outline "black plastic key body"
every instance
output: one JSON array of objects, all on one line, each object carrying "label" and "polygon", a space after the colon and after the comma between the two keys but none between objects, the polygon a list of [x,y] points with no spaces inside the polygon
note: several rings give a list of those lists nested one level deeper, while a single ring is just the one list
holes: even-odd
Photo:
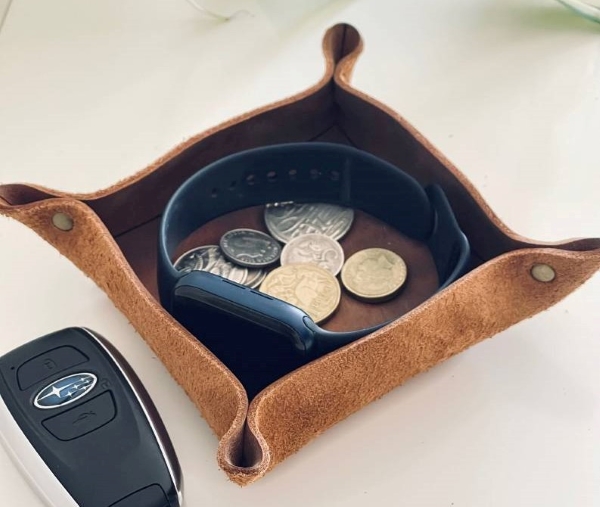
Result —
[{"label": "black plastic key body", "polygon": [[163,424],[153,404],[138,378],[120,354],[101,335],[84,328],[68,328],[34,340],[0,357],[0,436],[8,450],[48,506],[67,507],[181,507],[181,475],[176,456]]}]

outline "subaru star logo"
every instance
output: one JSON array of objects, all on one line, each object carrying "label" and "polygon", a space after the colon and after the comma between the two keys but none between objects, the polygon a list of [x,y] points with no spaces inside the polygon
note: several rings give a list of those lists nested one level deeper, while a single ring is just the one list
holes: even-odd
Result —
[{"label": "subaru star logo", "polygon": [[40,409],[51,409],[61,407],[77,400],[84,396],[93,389],[97,382],[97,377],[91,373],[79,373],[64,377],[51,383],[40,391],[34,399],[34,405]]}]

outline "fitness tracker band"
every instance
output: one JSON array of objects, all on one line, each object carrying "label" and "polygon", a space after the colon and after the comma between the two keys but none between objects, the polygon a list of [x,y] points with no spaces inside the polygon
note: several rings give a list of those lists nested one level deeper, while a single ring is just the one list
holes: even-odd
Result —
[{"label": "fitness tracker band", "polygon": [[[387,324],[349,332],[332,332],[321,328],[302,310],[280,300],[213,274],[201,271],[182,273],[173,268],[172,258],[178,245],[193,232],[207,222],[226,213],[248,207],[276,202],[322,202],[357,208],[386,222],[405,235],[427,244],[435,263],[441,290],[465,273],[469,256],[469,243],[459,227],[445,195],[439,186],[431,185],[424,189],[417,181],[393,165],[365,152],[343,145],[324,143],[294,143],[258,148],[235,154],[214,162],[192,176],[174,193],[166,207],[160,225],[158,251],[158,284],[161,304],[204,342],[203,330],[211,327],[212,320],[219,316],[222,324],[233,320],[244,327],[244,335],[239,337],[225,336],[216,328],[212,330],[219,336],[212,345],[228,358],[230,363],[213,350],[237,374],[232,363],[248,363],[248,351],[262,350],[262,355],[251,353],[257,361],[277,362],[283,355],[294,363],[301,364],[349,343]],[[248,343],[268,335],[269,344]],[[235,348],[242,342],[245,354]]]}]

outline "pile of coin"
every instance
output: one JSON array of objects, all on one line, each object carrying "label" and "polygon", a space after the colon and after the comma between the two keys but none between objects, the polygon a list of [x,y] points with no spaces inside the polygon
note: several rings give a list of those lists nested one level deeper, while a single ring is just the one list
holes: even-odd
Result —
[{"label": "pile of coin", "polygon": [[261,291],[301,308],[316,322],[321,322],[333,314],[340,303],[341,287],[336,276],[340,274],[341,282],[350,294],[359,299],[370,302],[385,301],[399,292],[407,277],[407,268],[402,258],[389,250],[378,248],[371,248],[359,251],[346,260],[343,249],[338,241],[351,229],[355,214],[352,209],[335,205],[318,203],[303,204],[287,203],[274,203],[264,207],[264,222],[271,235],[251,229],[236,229],[228,231],[222,236],[218,245],[208,245],[195,248],[187,252],[174,262],[179,271],[205,270]]}]

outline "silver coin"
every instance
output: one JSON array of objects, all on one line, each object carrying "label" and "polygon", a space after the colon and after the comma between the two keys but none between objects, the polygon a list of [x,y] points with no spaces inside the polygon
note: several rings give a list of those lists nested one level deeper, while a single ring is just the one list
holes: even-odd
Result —
[{"label": "silver coin", "polygon": [[231,261],[239,265],[249,267],[263,267],[275,263],[279,259],[281,252],[281,246],[274,238],[262,232],[251,229],[242,229],[229,230],[220,238],[220,246],[223,254]]},{"label": "silver coin", "polygon": [[327,270],[335,276],[339,273],[344,262],[344,253],[340,244],[335,240],[322,234],[306,234],[295,238],[285,245],[282,251],[281,258],[281,265],[304,263],[316,265]]},{"label": "silver coin", "polygon": [[337,240],[343,237],[351,227],[354,217],[353,209],[330,204],[314,203],[299,204],[291,203],[280,203],[273,205],[269,205],[265,207],[264,215],[265,223],[271,235],[283,243],[287,243],[292,239],[301,235],[316,233],[322,234]]},{"label": "silver coin", "polygon": [[267,275],[267,271],[263,269],[257,268],[259,269],[248,268],[248,275],[246,281],[243,283],[248,287],[254,289],[259,287]]},{"label": "silver coin", "polygon": [[248,275],[248,269],[234,264],[227,260],[223,255],[219,246],[213,245],[208,245],[195,248],[183,254],[180,258],[175,261],[174,266],[177,270],[188,273],[193,270],[207,271],[238,283],[244,284]]}]

